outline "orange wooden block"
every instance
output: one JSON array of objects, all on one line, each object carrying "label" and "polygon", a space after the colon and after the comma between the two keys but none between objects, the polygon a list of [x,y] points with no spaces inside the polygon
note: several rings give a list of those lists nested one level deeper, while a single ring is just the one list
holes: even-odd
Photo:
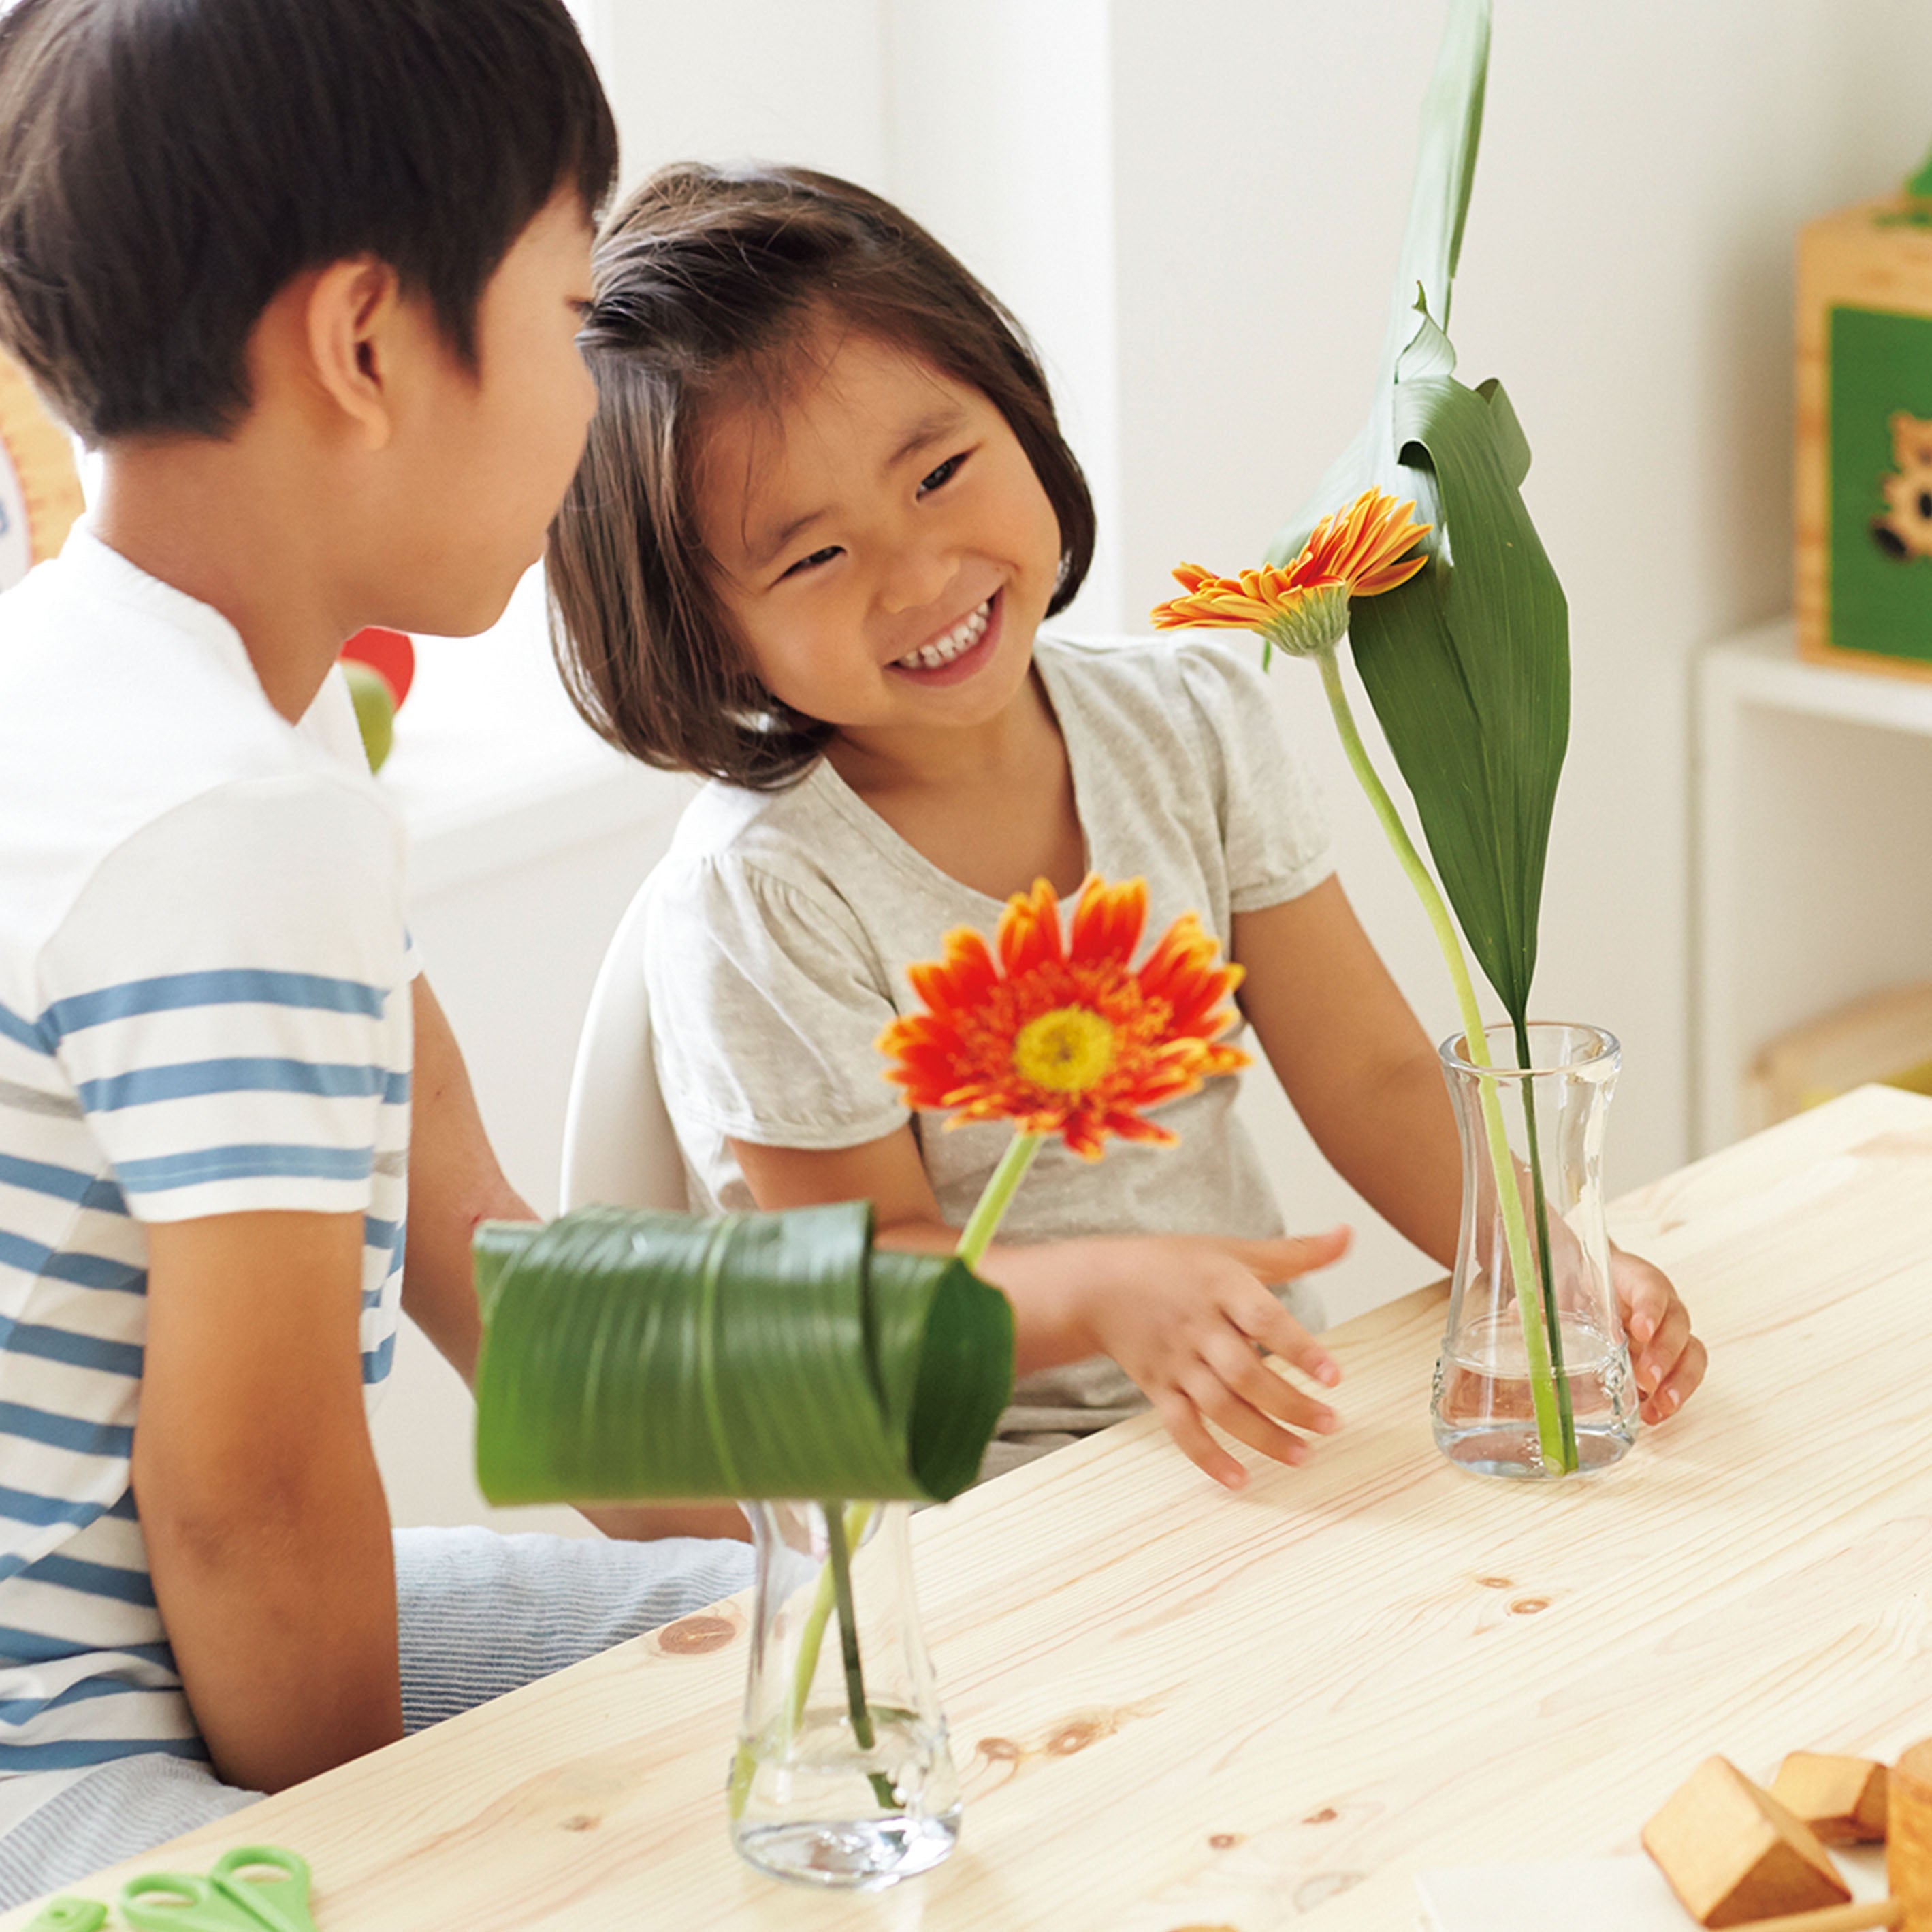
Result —
[{"label": "orange wooden block", "polygon": [[1644,1826],[1641,1840],[1690,1915],[1706,1928],[1724,1928],[1811,1910],[1849,1901],[1850,1894],[1816,1834],[1724,1757],[1707,1759]]},{"label": "orange wooden block", "polygon": [[1908,1932],[1932,1932],[1932,1739],[1908,1748],[1897,1761],[1888,1778],[1888,1879],[1893,1898],[1904,1908],[1904,1924]]},{"label": "orange wooden block", "polygon": [[1811,1829],[1826,1845],[1880,1841],[1886,1837],[1887,1772],[1883,1764],[1853,1756],[1796,1752],[1786,1755],[1770,1789],[1772,1796]]}]

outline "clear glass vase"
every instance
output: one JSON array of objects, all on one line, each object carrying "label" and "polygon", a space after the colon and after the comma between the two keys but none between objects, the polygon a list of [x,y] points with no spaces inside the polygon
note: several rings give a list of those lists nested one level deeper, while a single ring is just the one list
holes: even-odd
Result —
[{"label": "clear glass vase", "polygon": [[1598,1471],[1618,1460],[1636,1438],[1638,1398],[1610,1275],[1600,1181],[1606,1118],[1621,1060],[1616,1037],[1594,1027],[1539,1022],[1527,1027],[1528,1066],[1520,1065],[1514,1030],[1505,1024],[1486,1030],[1490,1067],[1474,1064],[1461,1034],[1443,1043],[1440,1054],[1456,1113],[1462,1153],[1463,1189],[1460,1240],[1446,1334],[1435,1378],[1431,1415],[1438,1446],[1458,1466],[1481,1474],[1540,1479]]},{"label": "clear glass vase", "polygon": [[729,1783],[733,1843],[748,1862],[779,1876],[826,1886],[874,1890],[932,1868],[950,1854],[958,1837],[960,1792],[919,1619],[914,1588],[906,1504],[748,1503],[758,1556],[754,1630],[740,1738]]}]

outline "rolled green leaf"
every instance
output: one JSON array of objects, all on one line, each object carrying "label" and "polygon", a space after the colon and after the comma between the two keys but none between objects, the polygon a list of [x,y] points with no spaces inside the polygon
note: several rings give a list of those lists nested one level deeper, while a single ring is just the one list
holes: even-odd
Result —
[{"label": "rolled green leaf", "polygon": [[1014,1334],[1010,1304],[953,1258],[875,1250],[869,1205],[856,1203],[709,1220],[645,1210],[583,1209],[548,1225],[487,1222],[475,1239],[476,1286],[485,1329],[476,1373],[478,1481],[493,1503],[814,1497],[944,1501],[970,1484],[1012,1386]]}]

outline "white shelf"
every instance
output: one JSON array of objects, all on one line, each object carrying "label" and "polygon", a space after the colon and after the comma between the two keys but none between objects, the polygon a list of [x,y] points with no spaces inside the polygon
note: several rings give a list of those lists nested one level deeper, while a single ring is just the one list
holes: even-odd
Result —
[{"label": "white shelf", "polygon": [[1794,623],[1787,617],[1709,647],[1702,660],[1707,697],[1720,692],[1726,700],[1932,736],[1932,683],[1875,671],[1822,664],[1802,659],[1796,655]]},{"label": "white shelf", "polygon": [[1866,994],[1932,976],[1932,682],[1800,661],[1788,619],[1711,646],[1699,663],[1694,862],[1694,1140],[1700,1153],[1726,1144],[1747,1127],[1739,1106],[1743,1078],[1759,1048],[1774,1034]]}]

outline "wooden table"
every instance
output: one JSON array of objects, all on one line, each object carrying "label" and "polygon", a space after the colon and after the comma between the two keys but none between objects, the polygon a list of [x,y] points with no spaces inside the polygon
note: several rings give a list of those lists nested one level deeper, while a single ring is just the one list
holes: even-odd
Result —
[{"label": "wooden table", "polygon": [[1712,1349],[1710,1381],[1688,1411],[1604,1477],[1544,1489],[1496,1483],[1453,1472],[1432,1447],[1425,1406],[1444,1294],[1427,1289],[1334,1332],[1347,1428],[1300,1472],[1264,1469],[1240,1498],[1217,1493],[1146,1420],[1126,1424],[918,1520],[921,1594],[967,1798],[961,1846],[935,1874],[872,1898],[818,1894],[755,1875],[728,1847],[722,1786],[745,1666],[742,1605],[640,1640],[299,1788],[94,1882],[95,1897],[134,1869],[200,1864],[244,1838],[292,1844],[314,1861],[323,1932],[534,1932],[534,1928],[955,1928],[1272,1932],[1315,1910],[1324,1932],[1412,1924],[1412,1872],[1434,1864],[1589,1856],[1632,1847],[1640,1822],[1702,1756],[1720,1750],[1760,1777],[1798,1746],[1893,1755],[1932,1724],[1932,1101],[1870,1088],[1694,1166],[1617,1204],[1616,1233],[1673,1273]]}]

